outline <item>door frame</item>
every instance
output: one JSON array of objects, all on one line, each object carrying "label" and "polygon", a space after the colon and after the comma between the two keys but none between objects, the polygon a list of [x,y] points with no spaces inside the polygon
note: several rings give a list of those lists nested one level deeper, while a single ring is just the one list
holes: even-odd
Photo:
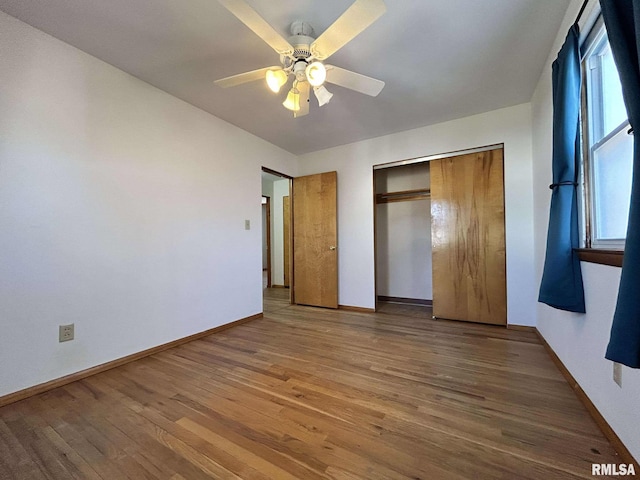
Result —
[{"label": "door frame", "polygon": [[266,199],[266,203],[262,204],[266,206],[266,239],[267,261],[267,288],[272,288],[272,277],[271,254],[271,197],[262,194],[262,199]]},{"label": "door frame", "polygon": [[[267,167],[261,166],[261,172],[262,172],[288,180],[288,195],[290,199],[289,226],[290,224],[289,233],[289,280],[290,284],[289,291],[289,303],[293,304],[294,295],[293,288],[294,264],[292,244],[293,244],[293,229],[292,214],[293,210],[292,187],[292,182],[294,177],[287,175]],[[271,270],[271,256],[269,253],[268,263]],[[269,225],[269,236],[271,232],[271,218],[270,217]],[[273,284],[270,277],[268,283],[270,287]],[[270,208],[268,215],[270,216]]]}]

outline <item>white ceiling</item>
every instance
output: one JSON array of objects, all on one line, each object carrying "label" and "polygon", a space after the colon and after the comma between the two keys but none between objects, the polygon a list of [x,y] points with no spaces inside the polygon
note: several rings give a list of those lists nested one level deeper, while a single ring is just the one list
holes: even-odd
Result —
[{"label": "white ceiling", "polygon": [[[386,81],[382,94],[374,98],[331,85],[332,102],[320,109],[312,95],[310,115],[296,119],[281,105],[285,92],[275,95],[260,81],[224,90],[212,83],[218,78],[278,64],[278,55],[215,0],[0,0],[1,10],[210,113],[297,155],[351,142],[428,125],[529,101],[570,0],[386,0],[387,12],[377,22],[332,57],[329,63]],[[318,36],[351,4],[353,0],[247,0],[273,27],[287,37],[290,23],[298,18],[312,23]]]}]

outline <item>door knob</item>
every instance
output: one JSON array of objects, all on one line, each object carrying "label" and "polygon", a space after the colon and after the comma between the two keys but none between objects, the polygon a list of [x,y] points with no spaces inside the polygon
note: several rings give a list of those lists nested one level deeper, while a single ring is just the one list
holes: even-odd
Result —
[{"label": "door knob", "polygon": [[337,249],[336,248],[335,246],[331,246],[330,245],[329,250],[333,251]]}]

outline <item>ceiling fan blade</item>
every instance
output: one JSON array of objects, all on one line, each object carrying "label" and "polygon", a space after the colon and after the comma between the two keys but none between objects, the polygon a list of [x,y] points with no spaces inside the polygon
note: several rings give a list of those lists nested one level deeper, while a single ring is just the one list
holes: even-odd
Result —
[{"label": "ceiling fan blade", "polygon": [[333,24],[310,45],[312,55],[320,60],[324,60],[333,54],[363,31],[378,19],[387,10],[383,0],[356,0]]},{"label": "ceiling fan blade", "polygon": [[286,40],[249,5],[243,0],[217,0],[221,4],[278,53],[282,55],[292,55],[294,50],[287,40]]},{"label": "ceiling fan blade", "polygon": [[344,69],[330,65],[326,65],[327,74],[326,81],[327,82],[360,92],[361,93],[375,97],[379,94],[385,85],[385,82],[360,74]]},{"label": "ceiling fan blade", "polygon": [[309,106],[310,86],[308,82],[299,82],[296,87],[298,90],[300,95],[299,100],[300,110],[294,113],[294,119],[308,114],[309,112]]},{"label": "ceiling fan blade", "polygon": [[214,81],[214,83],[219,86],[225,88],[232,87],[246,83],[259,80],[261,79],[265,79],[266,72],[269,70],[277,70],[282,68],[279,66],[273,66],[239,74],[235,75]]}]

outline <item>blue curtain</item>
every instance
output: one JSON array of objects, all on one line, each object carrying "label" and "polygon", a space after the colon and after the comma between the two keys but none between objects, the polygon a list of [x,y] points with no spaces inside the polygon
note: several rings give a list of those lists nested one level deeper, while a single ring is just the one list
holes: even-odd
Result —
[{"label": "blue curtain", "polygon": [[[621,278],[616,308],[606,358],[634,368],[640,368],[640,144],[640,134],[635,134],[634,141],[633,177],[628,227]],[[620,76],[626,108],[631,126],[635,132],[639,132],[640,112],[640,62],[639,55],[640,33],[640,0],[600,0],[604,22],[607,30],[612,51]]]},{"label": "blue curtain", "polygon": [[577,188],[577,176],[579,161],[579,124],[581,77],[579,46],[579,29],[576,23],[570,30],[564,44],[552,66],[553,106],[553,153],[552,162],[553,178],[551,202],[545,262],[538,300],[555,308],[575,312],[585,313],[584,294],[580,262],[574,249],[579,247]]}]

